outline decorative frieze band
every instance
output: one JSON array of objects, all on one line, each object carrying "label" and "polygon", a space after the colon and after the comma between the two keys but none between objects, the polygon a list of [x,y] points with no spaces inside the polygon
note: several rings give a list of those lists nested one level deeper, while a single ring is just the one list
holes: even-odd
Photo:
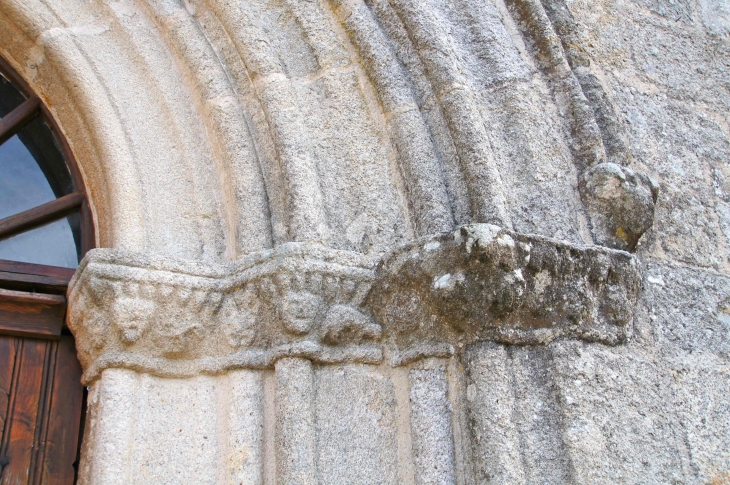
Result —
[{"label": "decorative frieze band", "polygon": [[94,250],[88,254],[70,285],[68,325],[76,336],[80,360],[85,370],[84,379],[90,382],[106,367],[128,367],[147,372],[181,377],[204,373],[216,373],[234,368],[267,368],[283,356],[304,357],[322,363],[360,362],[377,363],[382,360],[382,349],[372,343],[381,339],[381,329],[358,309],[370,289],[374,276],[371,263],[359,255],[303,244],[285,244],[275,250],[258,253],[234,264],[215,267],[176,261],[157,260],[114,250]]},{"label": "decorative frieze band", "polygon": [[380,363],[386,354],[391,365],[403,365],[425,357],[447,357],[466,344],[483,339],[513,344],[543,344],[560,337],[574,337],[614,344],[623,341],[639,288],[639,270],[633,257],[627,253],[599,247],[579,247],[537,236],[518,234],[489,225],[472,225],[450,234],[414,242],[393,251],[378,264],[362,255],[296,242],[251,255],[233,264],[216,266],[146,257],[117,250],[99,249],[88,254],[70,285],[68,323],[75,336],[86,383],[95,380],[105,367],[125,367],[155,374],[180,377],[239,368],[271,368],[281,357],[302,357],[318,363]]}]

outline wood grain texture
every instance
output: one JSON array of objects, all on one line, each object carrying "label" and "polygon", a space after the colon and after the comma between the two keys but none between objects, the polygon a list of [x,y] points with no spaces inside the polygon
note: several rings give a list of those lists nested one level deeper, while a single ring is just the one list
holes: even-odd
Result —
[{"label": "wood grain texture", "polygon": [[77,458],[81,415],[83,400],[83,388],[80,382],[82,370],[77,358],[73,338],[65,335],[58,343],[54,376],[49,402],[47,434],[42,444],[44,454],[40,464],[38,483],[52,485],[70,485],[74,482],[75,473],[74,464]]},{"label": "wood grain texture", "polygon": [[95,232],[93,218],[93,214],[88,199],[85,199],[81,207],[81,218],[82,248],[81,257],[85,256],[88,251],[96,247]]},{"label": "wood grain texture", "polygon": [[82,416],[84,389],[80,383],[81,367],[77,359],[73,338],[64,335],[59,342],[45,342],[40,340],[0,337],[0,437],[0,456],[7,456],[10,460],[0,476],[0,484],[55,485],[73,485],[75,478],[75,465],[78,457],[80,424]]},{"label": "wood grain texture", "polygon": [[[7,337],[0,337],[0,439],[4,432],[10,399],[10,394],[13,381],[13,375],[15,367],[15,361],[18,342],[17,338]],[[2,447],[0,444],[0,452],[2,452]]]},{"label": "wood grain texture", "polygon": [[14,273],[0,271],[0,288],[18,291],[31,292],[37,292],[49,294],[65,295],[68,284],[68,279],[55,277],[42,276],[30,274]]},{"label": "wood grain texture", "polygon": [[66,308],[66,298],[59,295],[50,295],[29,293],[0,289],[0,335],[53,339],[57,339],[61,334]]},{"label": "wood grain texture", "polygon": [[38,406],[40,398],[45,364],[47,342],[41,340],[25,339],[21,343],[19,357],[13,385],[11,392],[11,399],[4,438],[4,456],[9,457],[9,463],[3,470],[0,485],[12,485],[27,484],[32,458],[33,447],[38,421]]},{"label": "wood grain texture", "polygon": [[0,288],[21,291],[65,295],[67,288],[69,282],[75,272],[76,269],[0,260]]},{"label": "wood grain texture", "polygon": [[50,413],[49,412],[53,383],[55,372],[58,342],[49,342],[46,349],[40,395],[37,414],[37,421],[32,449],[31,462],[28,477],[28,485],[40,485],[40,479],[42,474],[41,465],[45,459],[46,443],[46,437],[48,433]]},{"label": "wood grain texture", "polygon": [[75,269],[21,262],[2,260],[0,258],[0,272],[9,273],[14,273],[47,277],[52,278],[57,278],[68,282],[75,273]]}]

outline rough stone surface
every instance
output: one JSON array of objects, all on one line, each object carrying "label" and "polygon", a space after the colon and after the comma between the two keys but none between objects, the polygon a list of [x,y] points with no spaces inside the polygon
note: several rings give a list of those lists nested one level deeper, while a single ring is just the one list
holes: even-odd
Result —
[{"label": "rough stone surface", "polygon": [[642,174],[638,174],[629,168],[610,163],[602,163],[591,168],[586,174],[581,186],[586,200],[586,208],[591,220],[594,236],[598,243],[611,247],[633,251],[644,233],[653,225],[655,205],[659,194],[659,186],[655,181]]},{"label": "rough stone surface", "polygon": [[596,247],[581,247],[541,237],[522,235],[491,225],[479,224],[460,228],[453,234],[430,238],[395,249],[373,270],[366,260],[351,254],[295,242],[274,250],[255,253],[235,264],[206,267],[162,258],[152,262],[133,254],[106,250],[93,250],[79,269],[68,290],[73,309],[68,315],[69,326],[75,333],[86,382],[92,382],[104,368],[120,366],[164,376],[184,377],[200,373],[213,374],[236,368],[270,369],[279,358],[302,357],[321,363],[381,363],[384,343],[396,363],[405,364],[424,357],[453,355],[454,348],[483,338],[511,344],[547,343],[556,338],[574,337],[614,344],[624,341],[638,293],[639,275],[636,260],[627,253]]},{"label": "rough stone surface", "polygon": [[445,367],[442,363],[431,368],[410,370],[409,379],[411,410],[411,422],[416,484],[456,484],[455,458],[452,425],[452,411],[448,393],[448,384]]},{"label": "rough stone surface", "polygon": [[200,373],[215,374],[232,368],[270,368],[280,357],[303,356],[321,362],[337,363],[351,361],[377,363],[382,360],[382,351],[375,343],[381,338],[381,327],[357,310],[370,288],[373,277],[372,264],[358,255],[340,252],[301,243],[291,243],[275,250],[256,253],[234,264],[212,266],[159,258],[152,260],[120,251],[94,250],[87,257],[70,285],[69,296],[74,308],[67,316],[77,338],[80,359],[85,367],[84,381],[93,381],[104,368],[119,366],[169,376],[191,376]]},{"label": "rough stone surface", "polygon": [[[441,464],[448,432],[444,388],[451,406],[455,475],[461,483],[727,483],[730,478],[730,251],[730,8],[725,0],[92,0],[1,0],[0,52],[45,100],[81,166],[102,251],[87,255],[69,295],[69,318],[91,393],[79,481],[92,484],[155,483],[190,483],[413,483],[453,479],[439,467],[424,474],[424,455]],[[479,226],[495,237],[452,237],[464,227]],[[449,362],[444,380],[430,363]]]},{"label": "rough stone surface", "polygon": [[317,479],[315,458],[316,434],[314,409],[315,385],[312,363],[305,359],[288,357],[278,361],[276,365],[276,426],[275,430],[276,450],[276,475],[278,484],[289,485],[299,484],[308,485],[315,484]]},{"label": "rough stone surface", "polygon": [[345,484],[399,484],[399,476],[396,431],[395,396],[393,383],[374,368],[367,366],[346,365],[322,367],[316,371],[316,391],[317,461],[318,483]]},{"label": "rough stone surface", "polygon": [[212,377],[204,376],[176,380],[141,374],[124,369],[106,369],[99,380],[89,387],[88,420],[84,438],[85,450],[81,464],[80,483],[103,483],[136,484],[157,483],[172,484],[188,482],[201,483],[262,483],[263,393],[261,372],[252,371],[235,371],[226,376]]},{"label": "rough stone surface", "polygon": [[517,425],[512,418],[515,401],[515,397],[512,387],[507,351],[503,346],[489,343],[479,344],[465,353],[465,363],[468,370],[468,383],[466,389],[466,399],[468,404],[472,449],[474,456],[476,483],[525,483],[525,473],[521,458]]}]

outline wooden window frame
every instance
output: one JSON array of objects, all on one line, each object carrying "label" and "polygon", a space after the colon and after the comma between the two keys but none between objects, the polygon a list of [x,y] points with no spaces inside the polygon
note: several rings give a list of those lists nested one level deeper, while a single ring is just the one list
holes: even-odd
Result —
[{"label": "wooden window frame", "polygon": [[[14,477],[25,474],[29,485],[45,483],[76,483],[79,461],[74,462],[74,471],[68,465],[79,458],[86,411],[86,391],[80,384],[81,367],[77,360],[73,338],[65,325],[67,287],[76,269],[11,261],[0,260],[0,376],[0,380],[9,385],[7,406],[0,406],[0,482],[4,482],[3,472],[9,472]],[[81,173],[69,145],[49,109],[6,60],[0,57],[0,72],[27,99],[0,120],[0,144],[4,143],[35,118],[41,116],[53,135],[69,171],[74,191],[49,202],[0,220],[0,241],[59,220],[78,211],[81,224],[77,250],[79,260],[96,245],[94,223]],[[31,449],[19,449],[15,439],[22,436],[33,443]],[[32,396],[28,404],[14,401],[24,397]]]},{"label": "wooden window frame", "polygon": [[62,218],[79,209],[81,220],[81,257],[96,245],[93,216],[86,195],[83,179],[72,152],[49,109],[33,92],[23,78],[18,75],[9,63],[0,56],[0,71],[27,99],[0,121],[0,145],[19,131],[29,122],[37,116],[42,116],[56,140],[69,170],[75,191],[70,194],[20,213],[0,219],[0,241],[21,233],[37,228]]}]

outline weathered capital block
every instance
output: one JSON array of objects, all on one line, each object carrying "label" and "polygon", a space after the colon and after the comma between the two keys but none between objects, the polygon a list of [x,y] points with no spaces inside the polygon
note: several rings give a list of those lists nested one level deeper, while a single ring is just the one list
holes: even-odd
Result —
[{"label": "weathered capital block", "polygon": [[426,356],[448,355],[453,349],[480,340],[491,340],[502,343],[526,345],[545,344],[557,338],[572,337],[614,345],[625,340],[641,284],[639,267],[635,258],[628,253],[597,246],[581,247],[539,236],[519,234],[488,224],[464,226],[454,233],[411,243],[389,254],[378,267],[375,285],[368,298],[368,305],[376,319],[384,325],[388,338],[395,350],[393,363],[404,363]]}]

